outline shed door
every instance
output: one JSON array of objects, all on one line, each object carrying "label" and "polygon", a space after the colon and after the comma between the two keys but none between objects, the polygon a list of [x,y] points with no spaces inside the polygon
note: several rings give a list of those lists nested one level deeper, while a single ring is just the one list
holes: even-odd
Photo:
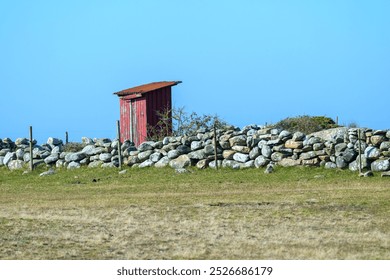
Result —
[{"label": "shed door", "polygon": [[135,143],[136,147],[137,146],[146,140],[146,117],[145,113],[146,105],[145,98],[141,98],[137,99],[134,99],[130,100],[130,140]]}]

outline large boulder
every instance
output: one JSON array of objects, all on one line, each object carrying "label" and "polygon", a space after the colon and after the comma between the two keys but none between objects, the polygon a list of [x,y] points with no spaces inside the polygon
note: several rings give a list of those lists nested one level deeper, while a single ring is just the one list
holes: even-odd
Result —
[{"label": "large boulder", "polygon": [[364,152],[365,157],[370,160],[374,160],[379,158],[381,154],[381,153],[379,149],[375,147],[370,146],[366,148]]},{"label": "large boulder", "polygon": [[74,153],[70,153],[66,154],[65,159],[66,162],[77,162],[85,158],[86,157],[85,153],[81,152],[78,152]]},{"label": "large boulder", "polygon": [[246,145],[246,136],[244,135],[240,135],[232,137],[229,139],[229,143],[231,147],[236,146],[242,146]]},{"label": "large boulder", "polygon": [[20,160],[12,160],[7,164],[9,165],[7,165],[10,170],[16,170],[24,168],[24,161]]},{"label": "large boulder", "polygon": [[178,158],[172,159],[169,163],[170,166],[175,169],[188,167],[189,166],[191,165],[191,160],[188,155],[180,155]]},{"label": "large boulder", "polygon": [[371,163],[371,170],[374,171],[379,172],[386,171],[390,170],[390,163],[389,159],[380,159]]},{"label": "large boulder", "polygon": [[236,152],[233,156],[233,158],[235,161],[243,163],[248,161],[249,159],[249,155],[247,154],[245,154],[237,152],[237,154]]}]

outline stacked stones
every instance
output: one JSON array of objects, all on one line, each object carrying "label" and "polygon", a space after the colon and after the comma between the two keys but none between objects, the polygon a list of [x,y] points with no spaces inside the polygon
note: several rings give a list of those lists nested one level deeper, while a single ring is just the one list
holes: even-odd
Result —
[{"label": "stacked stones", "polygon": [[[390,131],[366,129],[359,129],[341,127],[307,135],[300,132],[292,133],[288,131],[274,128],[267,128],[250,125],[240,129],[231,127],[224,130],[217,130],[217,162],[215,161],[214,132],[205,130],[198,130],[196,135],[173,137],[166,137],[161,141],[152,141],[144,142],[137,148],[129,141],[124,142],[121,149],[123,163],[129,166],[141,168],[150,167],[163,167],[168,166],[177,169],[195,166],[201,169],[209,167],[214,168],[218,166],[236,169],[264,167],[271,163],[281,166],[323,166],[327,168],[348,168],[353,171],[359,170],[359,164],[363,168],[375,171],[390,171]],[[78,168],[83,165],[90,167],[117,167],[119,163],[117,147],[117,140],[103,139],[93,139],[82,137],[83,148],[76,152],[64,152],[62,140],[54,138],[49,138],[46,144],[40,146],[34,143],[33,157],[34,165],[45,164],[51,166],[71,168]],[[7,138],[0,141],[0,166],[5,165],[10,169],[22,168],[29,160],[29,144],[27,138],[20,138],[13,142]]]}]

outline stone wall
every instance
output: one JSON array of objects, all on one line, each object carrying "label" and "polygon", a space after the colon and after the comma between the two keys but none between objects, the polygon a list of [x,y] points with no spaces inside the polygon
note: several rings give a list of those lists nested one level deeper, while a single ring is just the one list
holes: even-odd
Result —
[{"label": "stone wall", "polygon": [[[308,135],[298,132],[293,133],[276,129],[259,127],[254,124],[240,129],[217,130],[217,149],[218,165],[227,168],[239,169],[264,167],[271,163],[281,166],[323,166],[327,168],[349,169],[356,172],[359,167],[359,145],[361,152],[361,163],[363,168],[375,171],[390,171],[390,131],[366,129],[360,129],[361,141],[358,141],[358,129],[342,127],[323,131]],[[213,131],[199,130],[195,136],[165,137],[162,141],[154,142],[144,142],[138,148],[133,146],[131,142],[127,141],[122,144],[122,163],[126,165],[140,168],[169,166],[176,169],[194,166],[201,169],[209,167],[215,168],[213,136]],[[33,165],[45,165],[53,167],[70,169],[82,166],[95,167],[116,167],[120,164],[117,148],[118,140],[102,139],[93,139],[82,137],[83,148],[76,152],[64,152],[64,146],[61,140],[54,138],[49,138],[46,144],[33,146]],[[10,170],[26,168],[30,160],[29,141],[25,138],[17,138],[14,143],[9,137],[0,141],[0,166],[7,166]]]}]

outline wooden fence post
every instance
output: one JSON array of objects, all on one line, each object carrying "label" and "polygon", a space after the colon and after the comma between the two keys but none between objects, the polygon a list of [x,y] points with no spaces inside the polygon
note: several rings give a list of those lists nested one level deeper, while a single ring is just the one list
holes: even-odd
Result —
[{"label": "wooden fence post", "polygon": [[65,134],[65,144],[68,144],[68,131],[66,131]]},{"label": "wooden fence post", "polygon": [[362,171],[362,162],[360,161],[362,161],[361,157],[362,159],[361,154],[361,132],[359,127],[358,132],[358,142],[359,158],[359,175]]},{"label": "wooden fence post", "polygon": [[121,121],[117,120],[117,132],[118,144],[117,148],[118,148],[119,166],[120,169],[122,169],[122,162],[121,149],[120,132],[120,122]]},{"label": "wooden fence post", "polygon": [[217,171],[218,169],[218,164],[217,149],[217,140],[216,125],[214,121],[214,150],[215,166]]},{"label": "wooden fence post", "polygon": [[31,125],[29,128],[30,145],[30,169],[32,172],[34,167],[33,162],[33,130]]}]

